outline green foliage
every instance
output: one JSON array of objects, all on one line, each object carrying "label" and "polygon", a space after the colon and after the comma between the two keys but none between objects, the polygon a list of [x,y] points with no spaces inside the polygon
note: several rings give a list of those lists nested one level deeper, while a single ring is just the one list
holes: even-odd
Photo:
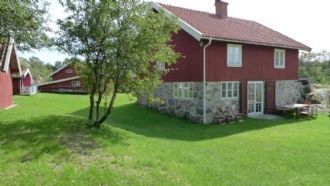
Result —
[{"label": "green foliage", "polygon": [[45,45],[48,38],[46,32],[50,29],[46,26],[47,18],[47,10],[48,4],[44,1],[31,0],[19,1],[15,0],[15,1],[4,0],[0,2],[0,38],[5,39],[9,37],[13,37],[18,45],[19,48],[23,50],[28,50],[31,48],[39,48]]},{"label": "green foliage", "polygon": [[32,76],[36,85],[37,84],[43,83],[49,80],[49,78],[48,77],[51,72],[53,72],[54,68],[52,65],[48,64],[46,64],[38,58],[36,57],[32,57],[28,59],[28,60],[24,58],[20,58],[20,61],[23,69],[25,68],[29,68],[31,72]]},{"label": "green foliage", "polygon": [[46,94],[37,94],[31,97],[19,96],[14,97],[16,107],[7,111],[0,110],[0,176],[1,185],[71,185],[75,186],[100,185],[252,185],[329,185],[330,163],[330,129],[329,118],[321,115],[316,120],[299,120],[295,119],[267,120],[248,119],[242,124],[236,123],[228,126],[210,125],[198,125],[160,113],[137,106],[134,101],[129,101],[126,95],[119,95],[113,113],[102,130],[87,130],[82,124],[87,113],[86,105],[89,96]]},{"label": "green foliage", "polygon": [[[69,0],[61,1],[70,15],[67,19],[58,22],[61,29],[56,40],[58,47],[71,55],[84,57],[85,59],[81,66],[80,74],[88,88],[91,95],[89,120],[92,125],[100,126],[112,111],[113,104],[117,93],[124,90],[136,94],[143,92],[150,98],[154,89],[160,84],[160,80],[165,71],[161,71],[154,68],[154,63],[160,61],[169,65],[176,61],[177,55],[169,44],[172,34],[176,32],[178,28],[174,18],[166,17],[163,12],[155,13],[149,4],[139,0],[137,1],[126,0],[120,1],[91,1],[83,0],[77,1]],[[99,112],[101,103],[107,105],[107,107],[102,114]]]},{"label": "green foliage", "polygon": [[330,84],[330,52],[324,51],[323,52],[317,53],[302,53],[302,55],[300,55],[300,60],[299,65],[300,63],[299,70],[299,74],[300,78],[309,78],[311,79],[313,83]]}]

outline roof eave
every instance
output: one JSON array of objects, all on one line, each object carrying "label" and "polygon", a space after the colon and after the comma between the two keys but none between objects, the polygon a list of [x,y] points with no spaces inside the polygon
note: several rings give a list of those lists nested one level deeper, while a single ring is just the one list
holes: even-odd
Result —
[{"label": "roof eave", "polygon": [[247,41],[239,40],[226,39],[215,37],[210,37],[204,36],[200,39],[204,39],[207,40],[211,39],[215,41],[229,42],[234,43],[248,44],[255,45],[264,46],[275,47],[291,49],[301,50],[310,52],[313,49],[311,48],[306,46],[306,47],[293,46],[281,45],[273,44],[258,42]]},{"label": "roof eave", "polygon": [[56,74],[70,65],[72,64],[70,63],[68,64],[67,64],[58,69],[49,75],[48,78],[52,77],[55,73]]},{"label": "roof eave", "polygon": [[151,6],[157,11],[163,10],[167,16],[172,17],[176,17],[174,18],[178,19],[178,23],[179,27],[188,33],[192,36],[197,40],[200,41],[202,39],[203,33],[199,31],[195,28],[172,13],[166,9],[162,7],[162,6],[155,2],[151,2]]}]

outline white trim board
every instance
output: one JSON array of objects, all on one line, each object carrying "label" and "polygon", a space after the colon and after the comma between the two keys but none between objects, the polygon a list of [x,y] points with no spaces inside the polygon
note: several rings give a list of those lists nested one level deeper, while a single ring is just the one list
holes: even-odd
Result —
[{"label": "white trim board", "polygon": [[36,86],[42,86],[52,84],[64,82],[77,79],[81,79],[80,78],[79,76],[76,76],[72,77],[59,80],[49,82],[40,84]]},{"label": "white trim board", "polygon": [[186,22],[176,16],[172,13],[166,9],[162,7],[162,6],[155,2],[151,2],[152,7],[157,11],[164,10],[165,14],[170,17],[174,17],[178,19],[178,24],[181,28],[192,36],[197,40],[200,41],[202,39],[203,33],[202,33],[192,26]]}]

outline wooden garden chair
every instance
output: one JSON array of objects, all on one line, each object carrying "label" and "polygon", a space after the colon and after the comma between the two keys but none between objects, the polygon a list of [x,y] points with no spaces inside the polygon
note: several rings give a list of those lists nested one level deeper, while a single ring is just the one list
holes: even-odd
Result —
[{"label": "wooden garden chair", "polygon": [[231,105],[231,107],[230,107],[233,118],[238,121],[243,121],[245,117],[244,114],[238,112],[237,108],[236,110],[236,105]]},{"label": "wooden garden chair", "polygon": [[318,114],[317,107],[317,105],[310,105],[308,106],[303,108],[299,110],[299,115],[303,117],[312,118],[316,118]]},{"label": "wooden garden chair", "polygon": [[226,117],[225,115],[221,110],[220,108],[220,110],[217,108],[216,108],[213,110],[214,114],[214,119],[215,123],[220,124],[224,124],[228,121],[226,121]]}]

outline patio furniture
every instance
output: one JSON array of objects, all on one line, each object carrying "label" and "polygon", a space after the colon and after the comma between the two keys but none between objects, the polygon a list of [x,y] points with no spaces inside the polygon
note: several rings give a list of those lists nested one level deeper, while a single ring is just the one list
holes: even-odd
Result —
[{"label": "patio furniture", "polygon": [[224,105],[223,110],[225,110],[225,114],[227,122],[227,123],[231,124],[232,122],[236,120],[236,116],[235,115],[232,111],[231,106],[225,106]]},{"label": "patio furniture", "polygon": [[303,117],[312,118],[316,118],[318,114],[317,107],[317,105],[308,105],[310,106],[299,109],[299,115]]},{"label": "patio furniture", "polygon": [[244,114],[238,112],[237,108],[236,110],[236,105],[231,105],[230,108],[230,110],[232,118],[233,118],[238,121],[240,121],[240,122],[244,120],[245,117]]},{"label": "patio furniture", "polygon": [[292,111],[293,115],[297,117],[298,119],[301,116],[308,116],[313,117],[317,116],[317,105],[305,104],[290,104],[288,105],[284,105],[278,108],[278,110],[280,110],[284,112],[291,111]]},{"label": "patio furniture", "polygon": [[214,122],[220,124],[225,124],[227,122],[226,119],[226,118],[223,112],[217,108],[216,108],[213,110],[214,114]]}]

